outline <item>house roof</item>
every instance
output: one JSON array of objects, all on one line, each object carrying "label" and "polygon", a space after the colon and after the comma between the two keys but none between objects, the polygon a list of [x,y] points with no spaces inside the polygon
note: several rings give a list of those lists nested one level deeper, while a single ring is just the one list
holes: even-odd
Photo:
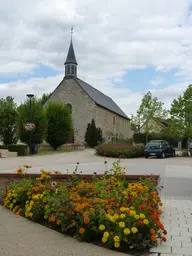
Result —
[{"label": "house roof", "polygon": [[65,63],[64,62],[65,65],[70,63],[78,65],[77,64],[77,63],[74,50],[72,40],[71,40],[67,56]]},{"label": "house roof", "polygon": [[73,77],[73,78],[78,84],[89,96],[96,104],[124,118],[129,119],[128,117],[120,108],[111,98],[104,94],[87,83],[80,79],[76,77]]}]

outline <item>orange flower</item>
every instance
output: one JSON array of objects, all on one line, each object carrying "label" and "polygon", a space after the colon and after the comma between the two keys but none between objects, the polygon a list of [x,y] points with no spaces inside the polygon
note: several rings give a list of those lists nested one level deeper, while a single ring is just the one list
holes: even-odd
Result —
[{"label": "orange flower", "polygon": [[56,219],[54,215],[52,213],[49,217],[49,222],[55,222],[55,218]]},{"label": "orange flower", "polygon": [[61,220],[59,218],[56,223],[58,224],[56,225],[61,225]]},{"label": "orange flower", "polygon": [[90,218],[89,217],[85,217],[84,219],[84,223],[87,224],[89,224],[90,220]]},{"label": "orange flower", "polygon": [[85,230],[84,228],[80,228],[79,231],[80,234],[84,234]]},{"label": "orange flower", "polygon": [[151,241],[154,242],[156,242],[156,236],[154,235],[151,236]]},{"label": "orange flower", "polygon": [[150,229],[150,232],[153,236],[155,234],[155,230],[154,229]]},{"label": "orange flower", "polygon": [[72,220],[72,225],[76,225],[77,222],[74,220]]}]

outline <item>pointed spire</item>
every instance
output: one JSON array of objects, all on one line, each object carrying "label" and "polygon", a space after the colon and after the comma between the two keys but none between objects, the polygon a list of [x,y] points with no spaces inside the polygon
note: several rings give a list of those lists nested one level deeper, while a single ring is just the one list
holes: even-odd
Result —
[{"label": "pointed spire", "polygon": [[71,28],[71,40],[67,56],[66,60],[64,64],[66,65],[67,64],[76,64],[77,66],[77,63],[74,50],[73,45],[72,39],[73,31],[73,25]]}]

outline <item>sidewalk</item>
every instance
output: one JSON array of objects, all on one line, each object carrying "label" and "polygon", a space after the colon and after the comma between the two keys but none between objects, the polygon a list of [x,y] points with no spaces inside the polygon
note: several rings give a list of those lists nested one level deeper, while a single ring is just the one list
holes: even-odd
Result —
[{"label": "sidewalk", "polygon": [[87,243],[81,243],[74,239],[66,236],[60,233],[28,220],[20,216],[16,216],[10,211],[0,206],[0,255],[3,256],[62,256],[125,256],[126,254],[116,252],[109,250]]},{"label": "sidewalk", "polygon": [[[1,255],[8,256],[69,256],[125,256],[126,254],[116,252],[109,250],[87,243],[81,243],[74,239],[52,230],[19,216],[17,216],[8,210],[0,206],[0,249]],[[163,221],[168,232],[168,241],[162,245],[152,249],[149,255],[152,256],[192,256],[192,201],[183,199],[182,200],[168,199],[164,199],[164,210]]]}]

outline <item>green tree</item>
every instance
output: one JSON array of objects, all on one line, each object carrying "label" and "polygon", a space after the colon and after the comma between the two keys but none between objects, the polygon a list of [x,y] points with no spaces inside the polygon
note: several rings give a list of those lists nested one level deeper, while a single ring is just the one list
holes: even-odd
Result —
[{"label": "green tree", "polygon": [[133,114],[132,117],[132,129],[136,130],[134,131],[140,133],[141,129],[146,135],[146,143],[148,140],[148,133],[157,127],[157,122],[154,121],[154,118],[166,118],[167,116],[167,111],[163,109],[164,102],[159,101],[157,97],[153,97],[151,92],[150,91],[146,93],[143,98],[140,106],[135,116]]},{"label": "green tree", "polygon": [[51,93],[47,93],[47,94],[44,93],[41,98],[42,105],[44,105],[48,99],[50,97]]},{"label": "green tree", "polygon": [[170,113],[171,117],[171,121],[169,126],[166,131],[181,139],[186,139],[188,142],[188,139],[192,138],[192,85],[189,85],[187,89],[184,92],[182,96],[181,95],[176,99],[174,99],[171,105]]},{"label": "green tree", "polygon": [[9,96],[4,99],[2,97],[0,100],[0,141],[3,141],[3,144],[7,145],[8,144],[13,144],[17,143],[17,138],[18,140],[17,133],[16,124],[17,112],[17,108],[16,103],[15,103],[13,98]]},{"label": "green tree", "polygon": [[51,148],[52,146],[55,151],[60,146],[66,143],[70,137],[73,131],[72,120],[71,112],[70,110],[65,104],[61,103],[53,102],[49,102],[46,108],[47,123],[46,142],[50,144]]},{"label": "green tree", "polygon": [[[34,98],[31,101],[31,118],[30,115],[30,104],[29,99],[18,107],[18,115],[17,122],[19,138],[20,138],[21,142],[26,143],[30,146],[30,139],[32,144],[38,144],[42,143],[43,140],[45,135],[46,123],[46,113],[44,108],[40,99]],[[35,128],[31,131],[26,130],[25,127],[26,123],[31,123],[35,124]]]},{"label": "green tree", "polygon": [[100,128],[96,127],[96,125],[94,119],[92,119],[91,123],[88,123],[87,129],[85,135],[85,141],[89,146],[93,148],[99,144],[99,143],[103,142],[102,134],[102,130]]}]

